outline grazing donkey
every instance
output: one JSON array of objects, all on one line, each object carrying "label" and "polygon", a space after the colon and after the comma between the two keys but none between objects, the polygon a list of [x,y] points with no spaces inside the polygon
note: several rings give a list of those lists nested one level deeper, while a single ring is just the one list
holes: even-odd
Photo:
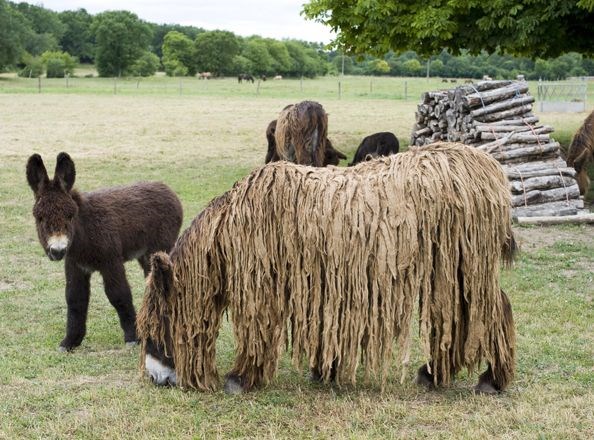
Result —
[{"label": "grazing donkey", "polygon": [[75,164],[67,153],[60,153],[57,157],[54,178],[50,180],[40,155],[34,154],[28,160],[26,173],[28,182],[35,196],[33,211],[39,240],[50,260],[58,261],[65,257],[67,317],[66,336],[60,344],[60,351],[69,351],[80,345],[86,333],[86,322],[90,290],[90,276],[95,271],[99,271],[103,278],[106,296],[117,311],[127,344],[136,344],[135,313],[130,288],[126,278],[124,262],[137,258],[147,277],[150,270],[149,256],[156,251],[168,251],[173,247],[182,223],[182,206],[176,195],[164,184],[156,182],[144,182],[126,186],[109,188],[87,193],[80,193],[73,189],[75,178]]}]

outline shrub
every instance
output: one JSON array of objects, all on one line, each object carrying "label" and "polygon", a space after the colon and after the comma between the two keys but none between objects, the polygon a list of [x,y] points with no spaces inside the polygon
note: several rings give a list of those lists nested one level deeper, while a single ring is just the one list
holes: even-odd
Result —
[{"label": "shrub", "polygon": [[43,73],[43,63],[40,57],[34,57],[30,55],[26,55],[23,60],[25,66],[18,72],[18,76],[22,77],[35,78],[40,77]]},{"label": "shrub", "polygon": [[65,74],[65,63],[63,59],[59,58],[49,58],[46,63],[46,74],[47,78],[64,78]]},{"label": "shrub", "polygon": [[46,69],[48,78],[62,78],[67,75],[72,76],[77,63],[77,59],[66,52],[58,51],[46,51],[41,55],[41,59]]},{"label": "shrub", "polygon": [[148,77],[154,75],[158,68],[160,63],[158,56],[150,52],[145,52],[140,58],[136,60],[132,66],[131,65],[130,73],[134,76]]}]

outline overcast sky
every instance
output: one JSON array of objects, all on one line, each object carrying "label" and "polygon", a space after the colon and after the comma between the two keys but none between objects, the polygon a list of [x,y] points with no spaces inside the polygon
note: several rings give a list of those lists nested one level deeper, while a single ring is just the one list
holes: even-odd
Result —
[{"label": "overcast sky", "polygon": [[72,10],[83,8],[92,15],[107,10],[126,10],[136,13],[141,19],[155,23],[170,23],[196,26],[211,30],[218,29],[231,31],[240,36],[259,35],[278,39],[289,38],[301,39],[307,41],[328,43],[332,38],[329,29],[321,24],[305,20],[300,14],[304,0],[168,0],[46,0],[37,2],[33,0],[27,3],[38,4],[55,11]]}]

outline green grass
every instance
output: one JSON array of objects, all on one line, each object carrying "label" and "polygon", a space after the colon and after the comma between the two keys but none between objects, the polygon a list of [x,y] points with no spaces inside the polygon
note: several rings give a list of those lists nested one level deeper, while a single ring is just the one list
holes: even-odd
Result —
[{"label": "green grass", "polygon": [[[502,283],[512,302],[518,330],[518,372],[508,392],[498,397],[475,397],[469,392],[476,378],[463,373],[452,387],[431,393],[411,384],[415,367],[423,361],[416,347],[403,385],[396,366],[383,393],[374,382],[339,388],[309,383],[305,371],[296,371],[284,355],[276,378],[267,388],[239,397],[227,397],[222,391],[203,393],[154,388],[138,375],[138,348],[125,349],[115,312],[104,295],[100,276],[93,275],[87,337],[79,349],[69,354],[58,353],[57,346],[64,333],[65,313],[63,263],[52,263],[44,256],[37,239],[31,210],[33,198],[25,180],[24,166],[29,155],[39,151],[51,172],[58,151],[69,151],[77,166],[77,188],[87,190],[139,180],[163,180],[179,194],[185,209],[184,228],[211,198],[224,192],[237,180],[262,163],[265,152],[264,128],[283,106],[298,97],[280,89],[275,96],[244,96],[225,91],[211,95],[124,94],[116,96],[105,93],[0,93],[1,128],[0,133],[0,371],[0,438],[89,438],[432,438],[592,438],[594,434],[594,230],[591,226],[517,229],[523,250],[514,268],[502,274]],[[363,134],[391,129],[406,143],[417,101],[350,96],[343,99],[310,96],[321,101],[330,114],[330,136],[336,147],[352,155]],[[225,323],[218,345],[219,372],[224,373],[233,361],[233,338],[229,323]],[[544,123],[553,123],[558,132],[570,132],[580,125],[584,115],[541,115]],[[131,262],[126,267],[137,307],[142,299],[143,281],[139,267]],[[325,88],[324,79],[318,84],[311,82],[312,90]],[[425,80],[414,86],[422,91]]]}]

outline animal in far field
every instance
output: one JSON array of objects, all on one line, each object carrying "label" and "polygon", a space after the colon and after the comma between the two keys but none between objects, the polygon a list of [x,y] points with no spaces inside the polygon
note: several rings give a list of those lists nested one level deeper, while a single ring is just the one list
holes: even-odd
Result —
[{"label": "animal in far field", "polygon": [[255,81],[254,77],[252,75],[248,74],[239,74],[238,77],[238,83],[242,83],[242,81],[251,81],[251,83],[254,83]]},{"label": "animal in far field", "polygon": [[198,76],[199,79],[205,79],[207,80],[211,78],[212,77],[212,73],[210,72],[200,72]]},{"label": "animal in far field", "polygon": [[482,80],[485,81],[492,81],[492,77],[491,77],[488,75],[483,75]]},{"label": "animal in far field", "polygon": [[284,78],[280,75],[276,75],[276,76],[272,78],[275,80],[281,80]]},{"label": "animal in far field", "polygon": [[385,156],[398,153],[399,149],[399,141],[393,133],[389,132],[378,132],[364,138],[358,147],[354,156],[353,160],[349,165],[349,166],[381,156]]},{"label": "animal in far field", "polygon": [[108,188],[90,192],[79,192],[73,188],[75,177],[75,164],[67,153],[59,153],[53,179],[49,178],[41,156],[35,153],[28,160],[26,171],[27,179],[35,198],[33,210],[39,241],[50,260],[57,261],[65,259],[67,318],[66,334],[60,345],[61,351],[68,351],[80,345],[86,333],[86,323],[90,292],[90,280],[92,272],[99,271],[102,277],[106,295],[118,314],[126,343],[136,343],[135,312],[130,289],[125,273],[124,262],[137,259],[146,277],[149,272],[149,255],[159,251],[169,251],[174,244],[182,222],[182,206],[176,195],[164,184],[156,182],[144,182],[126,186]]},{"label": "animal in far field", "polygon": [[[275,162],[276,161],[281,160],[276,150],[276,146],[275,135],[277,120],[273,120],[268,124],[266,131],[266,136],[268,144],[267,153],[265,159],[265,163]],[[326,138],[326,146],[324,156],[323,166],[333,165],[335,166],[339,164],[340,160],[346,159],[346,155],[334,148],[330,140]]]},{"label": "animal in far field", "polygon": [[582,125],[575,134],[568,150],[567,161],[568,166],[573,166],[577,173],[576,178],[582,196],[586,194],[590,185],[590,180],[588,176],[587,169],[588,165],[594,162],[594,110],[585,120]]},{"label": "animal in far field", "polygon": [[170,254],[158,253],[151,257],[151,269],[138,319],[143,367],[157,385],[169,384],[206,391],[219,388],[216,342],[224,316],[229,315],[235,341],[235,361],[225,380],[225,392],[239,393],[266,385],[274,377],[283,348],[290,346],[293,366],[307,365],[315,381],[354,384],[361,369],[370,377],[384,381],[397,363],[408,364],[410,351],[416,309],[424,363],[418,371],[417,383],[430,387],[449,384],[463,367],[472,371],[483,363],[487,364],[474,390],[491,395],[504,390],[513,378],[515,366],[515,333],[510,302],[499,286],[501,262],[510,260],[515,249],[511,222],[511,199],[506,176],[498,162],[485,152],[460,144],[434,144],[347,168],[311,168],[280,161],[253,171],[226,193],[210,202],[178,239]]}]

